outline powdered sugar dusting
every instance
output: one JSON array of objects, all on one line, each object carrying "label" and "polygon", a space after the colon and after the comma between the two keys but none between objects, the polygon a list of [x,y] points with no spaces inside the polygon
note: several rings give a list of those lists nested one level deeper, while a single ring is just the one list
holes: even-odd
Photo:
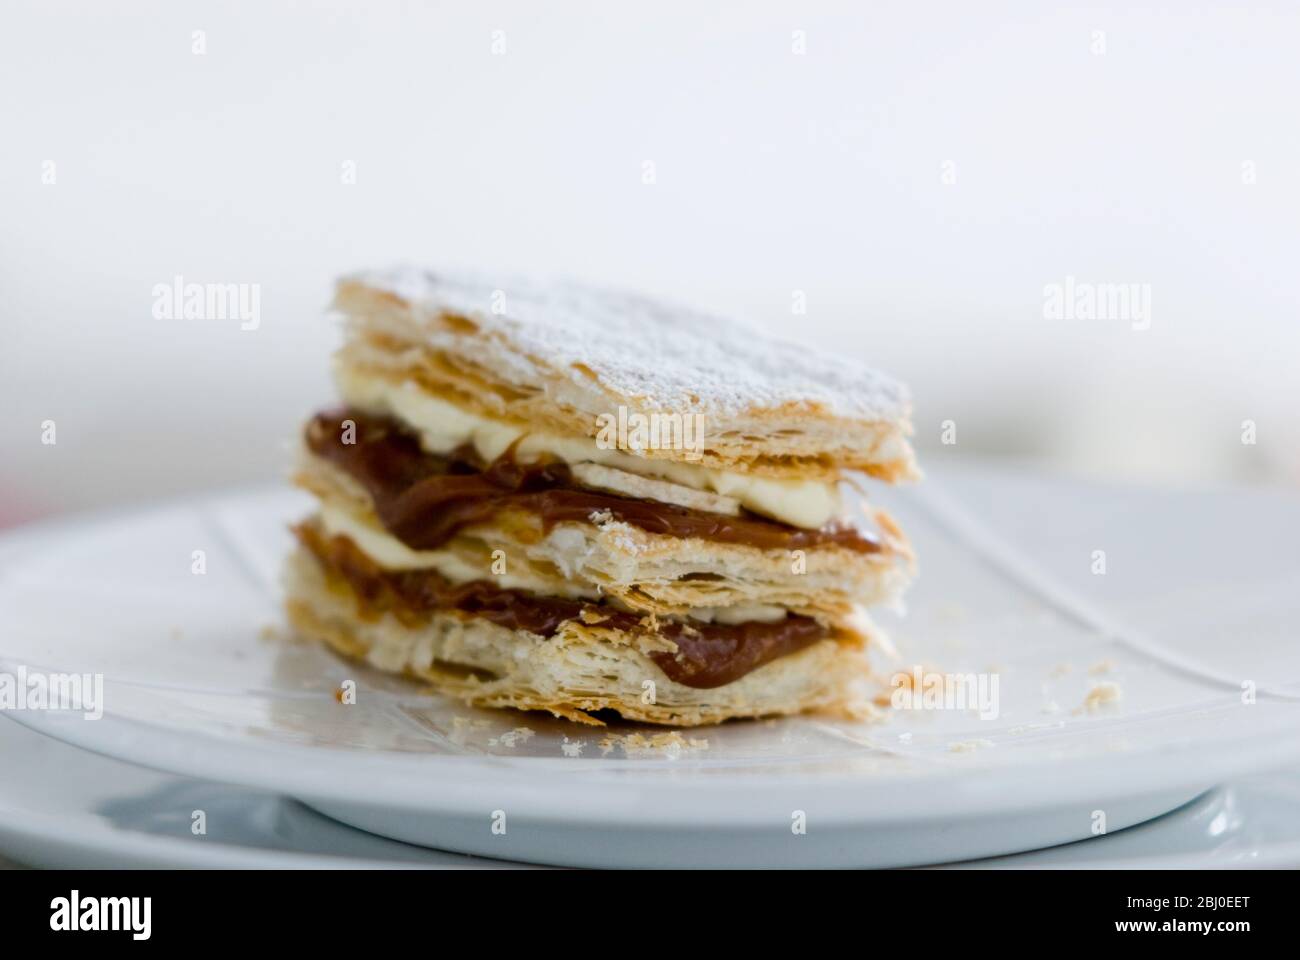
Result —
[{"label": "powdered sugar dusting", "polygon": [[822,412],[854,420],[897,422],[907,417],[909,399],[905,386],[862,364],[768,336],[745,323],[684,308],[657,299],[565,281],[544,283],[518,277],[444,273],[404,267],[346,278],[398,296],[433,313],[448,313],[472,319],[484,333],[502,336],[515,346],[500,373],[526,383],[557,375],[586,383],[592,375],[609,390],[665,411],[730,416],[780,407]]}]

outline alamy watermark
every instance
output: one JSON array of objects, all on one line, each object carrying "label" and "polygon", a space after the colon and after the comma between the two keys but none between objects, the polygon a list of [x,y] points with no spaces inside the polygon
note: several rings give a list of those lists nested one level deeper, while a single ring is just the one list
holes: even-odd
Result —
[{"label": "alamy watermark", "polygon": [[82,713],[85,719],[97,720],[103,717],[103,675],[54,673],[32,670],[21,664],[13,673],[0,671],[0,712],[27,710],[72,711]]},{"label": "alamy watermark", "polygon": [[653,412],[648,414],[635,411],[630,412],[626,406],[620,405],[615,413],[602,413],[595,418],[598,431],[596,438],[597,447],[604,450],[618,449],[637,452],[647,450],[681,450],[686,452],[688,459],[697,459],[703,455],[705,439],[705,416],[701,413],[686,414]]},{"label": "alamy watermark", "polygon": [[187,283],[182,275],[175,275],[170,283],[155,284],[152,289],[153,303],[152,312],[155,319],[183,320],[238,320],[242,331],[256,330],[260,325],[260,283]]},{"label": "alamy watermark", "polygon": [[975,710],[982,720],[996,719],[1000,712],[1000,676],[995,673],[947,674],[927,671],[915,665],[910,672],[896,672],[891,679],[891,706],[899,710]]},{"label": "alamy watermark", "polygon": [[56,897],[50,901],[51,914],[49,924],[51,930],[57,932],[127,932],[137,941],[150,939],[152,898],[147,896],[101,897],[83,896],[74,888],[67,897]]},{"label": "alamy watermark", "polygon": [[1113,320],[1129,322],[1135,331],[1145,331],[1151,327],[1151,285],[1143,283],[1095,283],[1079,281],[1069,274],[1062,283],[1049,283],[1043,287],[1043,317],[1049,320]]}]

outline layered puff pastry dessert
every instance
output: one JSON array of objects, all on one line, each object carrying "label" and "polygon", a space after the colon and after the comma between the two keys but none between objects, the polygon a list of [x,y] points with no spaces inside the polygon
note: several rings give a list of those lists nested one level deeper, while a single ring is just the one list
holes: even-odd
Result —
[{"label": "layered puff pastry dessert", "polygon": [[405,269],[352,276],[339,282],[335,304],[348,323],[334,371],[343,403],[308,422],[296,481],[320,500],[320,510],[295,528],[299,544],[287,568],[287,611],[298,632],[382,669],[409,674],[474,705],[544,711],[588,725],[611,717],[681,726],[816,710],[860,714],[879,690],[865,655],[874,633],[864,607],[897,601],[913,570],[909,542],[885,512],[861,506],[847,517],[840,483],[849,470],[890,482],[915,478],[906,390],[898,383],[859,364],[767,338],[745,325],[636,296],[571,284],[539,285]]}]

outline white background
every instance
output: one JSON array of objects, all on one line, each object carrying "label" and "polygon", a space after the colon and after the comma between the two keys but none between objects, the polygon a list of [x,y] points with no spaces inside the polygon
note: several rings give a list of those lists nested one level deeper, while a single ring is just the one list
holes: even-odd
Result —
[{"label": "white background", "polygon": [[[1041,3],[64,3],[6,2],[0,23],[0,524],[70,509],[282,477],[298,422],[330,398],[326,359],[339,333],[325,312],[335,274],[396,261],[564,273],[731,311],[806,343],[860,356],[912,384],[923,463],[970,455],[998,455],[1092,476],[1183,486],[1300,482],[1300,332],[1296,277],[1300,206],[1300,6],[1180,3],[1109,8]],[[243,332],[236,321],[155,320],[151,289],[180,273],[188,282],[261,284],[261,328]],[[1085,282],[1151,284],[1152,325],[1043,318],[1043,287],[1070,276]],[[941,421],[956,421],[958,445],[939,445]],[[791,316],[792,291],[806,291],[808,315]],[[1241,444],[1242,420],[1256,420],[1259,443]],[[57,445],[41,444],[42,421],[56,421]],[[205,31],[206,54],[192,53],[193,31]],[[793,53],[794,31],[805,31],[806,55]],[[495,30],[504,31],[505,55],[492,53]],[[340,182],[350,160],[357,183]]]}]

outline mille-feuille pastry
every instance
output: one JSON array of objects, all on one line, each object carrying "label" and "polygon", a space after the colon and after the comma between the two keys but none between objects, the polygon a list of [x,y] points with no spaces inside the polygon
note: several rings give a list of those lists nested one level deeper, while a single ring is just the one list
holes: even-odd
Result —
[{"label": "mille-feuille pastry", "polygon": [[299,545],[287,568],[288,612],[298,631],[382,669],[410,674],[474,705],[539,710],[589,724],[610,710],[628,719],[679,725],[816,710],[861,713],[879,688],[865,654],[873,630],[862,608],[897,601],[911,574],[912,556],[904,535],[882,510],[847,518],[839,484],[847,470],[891,481],[915,477],[905,388],[862,365],[765,337],[745,325],[637,296],[570,284],[541,285],[410,269],[350,276],[339,283],[335,304],[347,319],[347,335],[334,369],[343,404],[309,420],[296,481],[320,499],[320,511],[296,528]]}]

